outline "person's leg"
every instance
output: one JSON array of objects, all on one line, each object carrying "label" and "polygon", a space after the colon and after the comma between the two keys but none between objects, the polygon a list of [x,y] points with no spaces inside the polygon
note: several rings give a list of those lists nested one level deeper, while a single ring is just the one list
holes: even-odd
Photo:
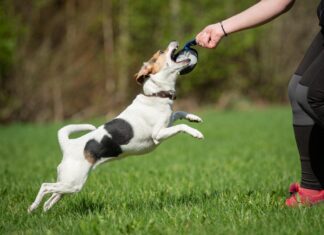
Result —
[{"label": "person's leg", "polygon": [[293,113],[293,126],[296,142],[300,157],[301,169],[301,183],[302,187],[311,188],[319,188],[319,183],[312,169],[310,157],[309,146],[310,139],[312,130],[315,124],[313,120],[301,107],[298,103],[297,98],[296,87],[297,87],[302,76],[294,75],[290,82],[289,87],[289,96]]},{"label": "person's leg", "polygon": [[[313,173],[319,182],[315,184],[305,182],[304,186],[307,188],[314,189],[324,189],[324,143],[323,145],[324,137],[324,51],[323,49],[317,57],[305,72],[302,79],[298,85],[296,91],[300,93],[300,94],[297,98],[299,102],[302,107],[313,119],[315,123],[310,133],[308,145],[309,157]],[[322,48],[324,47],[322,43]]]},{"label": "person's leg", "polygon": [[[320,145],[317,144],[318,140],[321,139],[321,127],[317,124],[319,120],[308,101],[309,90],[308,88],[312,83],[321,78],[318,76],[314,76],[315,70],[322,66],[316,62],[321,60],[322,53],[324,55],[323,39],[323,35],[319,33],[315,38],[304,57],[297,70],[296,73],[291,80],[289,86],[289,96],[293,112],[293,124],[296,141],[300,156],[302,174],[301,181],[301,185],[303,188],[316,189],[323,189],[322,184],[319,180],[317,172],[318,171],[314,166],[314,162],[318,162],[318,156],[321,151],[320,149],[324,144]],[[320,159],[324,159],[324,156]]]}]

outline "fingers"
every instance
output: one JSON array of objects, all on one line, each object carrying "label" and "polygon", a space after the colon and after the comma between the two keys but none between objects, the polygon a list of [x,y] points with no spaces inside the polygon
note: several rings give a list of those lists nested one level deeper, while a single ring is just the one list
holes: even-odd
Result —
[{"label": "fingers", "polygon": [[197,34],[196,39],[197,44],[203,47],[204,47],[209,44],[211,34],[207,27],[204,30]]},{"label": "fingers", "polygon": [[210,41],[209,39],[208,43],[207,47],[209,48],[213,48],[216,47],[221,38],[218,36],[216,30],[212,30],[210,34]]},{"label": "fingers", "polygon": [[211,36],[211,33],[203,32],[203,33],[196,37],[197,44],[203,47],[208,48],[213,48],[217,45],[218,41],[217,38]]},{"label": "fingers", "polygon": [[210,25],[208,26],[199,33],[197,34],[196,39],[197,44],[205,48],[214,48],[217,46],[223,36],[221,31],[220,33],[219,31],[216,24],[214,25]]}]

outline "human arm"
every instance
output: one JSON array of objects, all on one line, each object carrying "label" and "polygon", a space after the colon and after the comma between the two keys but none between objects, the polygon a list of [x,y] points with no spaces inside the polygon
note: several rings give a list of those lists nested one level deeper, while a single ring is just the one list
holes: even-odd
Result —
[{"label": "human arm", "polygon": [[200,46],[208,48],[212,48],[216,47],[221,40],[225,35],[244,30],[249,28],[253,28],[266,23],[272,20],[287,11],[291,8],[295,1],[296,0],[262,0],[257,3],[251,7],[227,19],[222,21],[222,27],[221,23],[217,23],[209,25],[203,29],[200,33],[197,34],[196,39],[197,42]]}]

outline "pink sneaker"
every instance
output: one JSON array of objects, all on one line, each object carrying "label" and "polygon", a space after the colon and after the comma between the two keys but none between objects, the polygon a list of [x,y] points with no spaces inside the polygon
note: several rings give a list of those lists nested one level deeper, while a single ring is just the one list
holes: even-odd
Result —
[{"label": "pink sneaker", "polygon": [[303,188],[297,183],[294,183],[290,185],[289,191],[291,195],[285,202],[286,206],[291,207],[295,207],[300,205],[304,205],[309,206],[322,202],[324,202],[324,190],[315,190]]}]

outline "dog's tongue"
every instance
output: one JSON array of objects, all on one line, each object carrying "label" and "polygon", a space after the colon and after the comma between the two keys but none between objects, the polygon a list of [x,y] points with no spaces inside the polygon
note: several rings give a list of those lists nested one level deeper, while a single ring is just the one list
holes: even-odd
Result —
[{"label": "dog's tongue", "polygon": [[176,58],[176,62],[183,61],[187,59],[190,59],[190,63],[180,71],[180,75],[183,75],[188,73],[192,71],[196,65],[198,61],[198,55],[197,51],[191,48],[185,48],[183,49],[177,53]]}]

